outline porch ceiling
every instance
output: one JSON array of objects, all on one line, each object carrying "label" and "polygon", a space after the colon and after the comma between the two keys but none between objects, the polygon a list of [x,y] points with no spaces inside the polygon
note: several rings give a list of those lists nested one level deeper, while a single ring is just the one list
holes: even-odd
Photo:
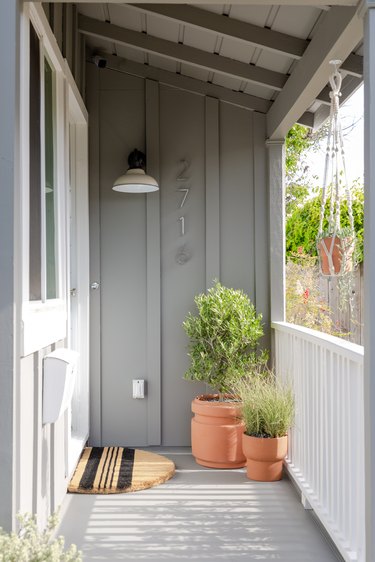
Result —
[{"label": "porch ceiling", "polygon": [[295,121],[317,128],[328,117],[329,91],[327,83],[330,70],[329,59],[338,58],[344,61],[341,68],[344,74],[342,103],[362,84],[363,63],[361,54],[362,40],[362,23],[355,7],[345,6],[308,5],[272,5],[263,1],[262,5],[243,5],[205,4],[200,5],[92,3],[79,3],[79,30],[84,35],[91,54],[99,54],[107,59],[107,67],[156,79],[186,89],[190,89],[268,114],[268,138],[282,138]]}]

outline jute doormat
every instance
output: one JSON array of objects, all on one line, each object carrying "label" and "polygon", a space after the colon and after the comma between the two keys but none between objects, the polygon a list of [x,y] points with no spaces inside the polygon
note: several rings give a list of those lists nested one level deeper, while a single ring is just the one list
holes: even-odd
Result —
[{"label": "jute doormat", "polygon": [[118,447],[87,447],[83,451],[67,490],[72,493],[93,494],[103,494],[126,493],[145,489],[163,483],[172,477],[175,472],[175,466],[173,462],[165,457],[157,454],[142,450]]}]

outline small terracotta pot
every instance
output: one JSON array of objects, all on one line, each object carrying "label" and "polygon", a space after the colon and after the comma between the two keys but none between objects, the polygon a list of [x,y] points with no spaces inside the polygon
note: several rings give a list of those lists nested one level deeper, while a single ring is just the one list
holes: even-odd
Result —
[{"label": "small terracotta pot", "polygon": [[280,480],[282,476],[283,460],[287,453],[287,436],[276,438],[259,438],[243,434],[242,441],[243,451],[247,459],[247,477],[252,480],[268,482]]},{"label": "small terracotta pot", "polygon": [[242,435],[244,431],[244,425],[240,418],[241,412],[241,404],[237,402],[219,402],[214,395],[202,395],[195,398],[192,402],[192,410],[194,414],[191,425],[192,447],[192,453],[197,463],[203,466],[213,468],[239,468],[246,465],[246,459],[242,451]]},{"label": "small terracotta pot", "polygon": [[[354,242],[349,238],[341,238],[337,237],[325,237],[317,245],[320,258],[320,265],[322,274],[327,276],[344,274],[353,270],[353,262]],[[331,270],[327,252],[331,253],[331,247],[333,243],[332,256],[332,262],[333,270]],[[345,259],[345,264],[342,270],[342,260]]]}]

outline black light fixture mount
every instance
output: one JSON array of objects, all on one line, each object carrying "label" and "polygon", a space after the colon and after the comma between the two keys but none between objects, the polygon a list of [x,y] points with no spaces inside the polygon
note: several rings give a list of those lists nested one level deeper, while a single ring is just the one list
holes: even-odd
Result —
[{"label": "black light fixture mount", "polygon": [[113,185],[113,190],[126,193],[145,193],[157,191],[159,189],[158,182],[152,177],[145,173],[146,165],[146,158],[145,154],[137,149],[135,149],[128,155],[128,163],[129,167],[126,173],[118,178],[116,180]]}]

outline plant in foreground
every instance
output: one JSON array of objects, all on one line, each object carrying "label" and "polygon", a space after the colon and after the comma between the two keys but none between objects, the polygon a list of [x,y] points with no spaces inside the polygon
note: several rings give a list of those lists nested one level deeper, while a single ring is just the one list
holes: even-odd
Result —
[{"label": "plant in foreground", "polygon": [[60,536],[56,538],[53,537],[55,529],[58,523],[58,516],[55,514],[50,517],[46,527],[43,531],[39,531],[37,526],[36,517],[29,514],[16,516],[20,523],[20,532],[7,533],[0,527],[0,562],[82,562],[81,554],[77,549],[75,545],[71,545],[67,550],[64,550],[64,538]]},{"label": "plant in foreground", "polygon": [[241,380],[236,383],[235,388],[242,401],[242,416],[245,426],[245,433],[250,436],[272,438],[285,436],[293,423],[295,408],[294,394],[290,384],[277,380],[273,373],[269,372],[267,377],[257,376]]},{"label": "plant in foreground", "polygon": [[224,393],[230,392],[234,382],[242,377],[256,366],[265,363],[267,359],[266,352],[258,352],[258,341],[263,336],[262,319],[261,314],[257,314],[254,306],[243,291],[224,287],[218,281],[207,293],[198,295],[195,299],[199,314],[195,316],[189,313],[183,324],[186,333],[190,339],[188,355],[191,359],[191,366],[185,374],[185,379],[205,382],[219,393],[221,400]]}]

